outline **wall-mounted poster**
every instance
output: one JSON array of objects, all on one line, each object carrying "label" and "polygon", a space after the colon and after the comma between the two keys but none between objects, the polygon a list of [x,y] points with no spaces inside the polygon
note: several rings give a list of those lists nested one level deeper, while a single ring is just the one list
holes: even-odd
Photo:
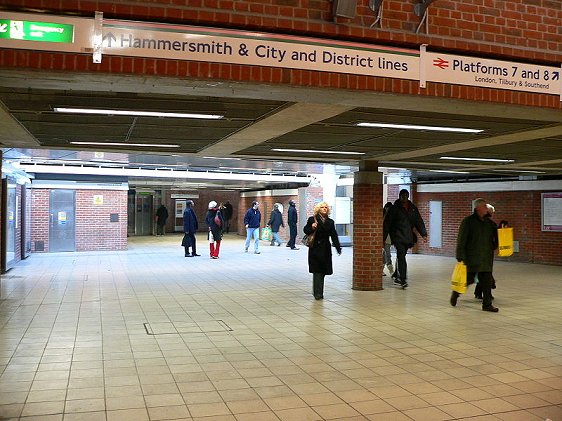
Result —
[{"label": "wall-mounted poster", "polygon": [[542,223],[542,231],[562,232],[562,192],[556,192],[552,193],[541,193]]}]

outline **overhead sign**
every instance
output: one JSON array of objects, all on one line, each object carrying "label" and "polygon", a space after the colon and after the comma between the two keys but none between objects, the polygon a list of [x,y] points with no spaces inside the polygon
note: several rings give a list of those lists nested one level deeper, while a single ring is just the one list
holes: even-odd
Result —
[{"label": "overhead sign", "polygon": [[74,26],[70,24],[65,24],[53,22],[41,22],[21,20],[0,19],[0,38],[16,40],[62,43],[72,43],[74,34]]},{"label": "overhead sign", "polygon": [[112,55],[209,62],[297,69],[420,81],[420,87],[425,87],[426,81],[460,85],[557,95],[562,96],[562,81],[560,68],[513,62],[427,52],[421,46],[421,51],[386,47],[324,39],[154,23],[66,17],[40,14],[13,13],[0,11],[0,48],[11,48],[88,53],[96,57],[96,63],[100,61],[103,55]]},{"label": "overhead sign", "polygon": [[419,76],[419,52],[415,50],[379,47],[366,44],[350,43],[330,40],[224,30],[218,30],[195,27],[103,20],[103,54],[226,63],[310,70],[416,80]]},{"label": "overhead sign", "polygon": [[427,52],[422,55],[426,71],[426,81],[483,87],[488,88],[501,89],[559,95],[561,91],[560,68],[513,62]]}]

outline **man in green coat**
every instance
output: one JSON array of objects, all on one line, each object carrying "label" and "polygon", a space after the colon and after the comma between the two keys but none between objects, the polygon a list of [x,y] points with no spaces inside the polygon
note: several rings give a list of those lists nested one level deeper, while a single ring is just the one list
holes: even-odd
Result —
[{"label": "man in green coat", "polygon": [[[492,305],[492,296],[491,292],[492,280],[492,272],[494,251],[497,246],[497,230],[494,225],[489,223],[486,218],[488,211],[485,200],[480,198],[475,200],[475,206],[474,213],[463,220],[460,227],[457,242],[456,257],[457,261],[466,263],[467,269],[467,285],[474,283],[475,276],[478,275],[479,283],[482,289],[483,297],[482,311],[498,312],[500,310]],[[456,306],[457,300],[460,294],[453,290],[450,300],[451,306]]]}]

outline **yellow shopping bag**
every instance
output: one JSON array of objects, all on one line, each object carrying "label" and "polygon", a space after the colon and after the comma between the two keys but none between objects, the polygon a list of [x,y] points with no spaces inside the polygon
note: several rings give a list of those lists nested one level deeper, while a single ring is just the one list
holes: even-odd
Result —
[{"label": "yellow shopping bag", "polygon": [[501,228],[497,230],[498,234],[498,256],[503,257],[507,257],[513,255],[513,228]]},{"label": "yellow shopping bag", "polygon": [[457,262],[451,277],[451,289],[461,294],[465,294],[467,287],[467,269],[466,265],[462,262]]}]

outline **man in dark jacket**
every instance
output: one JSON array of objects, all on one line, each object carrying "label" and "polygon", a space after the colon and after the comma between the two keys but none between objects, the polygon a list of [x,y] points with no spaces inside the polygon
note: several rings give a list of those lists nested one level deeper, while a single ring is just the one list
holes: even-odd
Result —
[{"label": "man in dark jacket", "polygon": [[298,250],[295,244],[296,240],[297,232],[297,214],[296,205],[293,200],[289,200],[288,217],[288,223],[290,234],[290,238],[286,246],[291,248],[291,250]]},{"label": "man in dark jacket", "polygon": [[[488,211],[485,199],[476,199],[475,204],[474,213],[463,220],[460,227],[457,242],[456,257],[457,261],[466,263],[467,269],[467,285],[474,283],[474,279],[477,274],[483,297],[482,311],[498,312],[500,310],[492,305],[492,296],[491,292],[492,280],[492,271],[494,255],[494,251],[497,246],[497,227],[486,218]],[[459,293],[453,290],[450,301],[451,306],[456,306]]]},{"label": "man in dark jacket", "polygon": [[271,213],[270,219],[267,224],[267,225],[271,227],[272,235],[271,244],[269,245],[274,246],[277,242],[277,246],[281,246],[281,240],[279,236],[279,231],[280,227],[284,227],[282,215],[279,209],[279,205],[276,203],[272,212]]},{"label": "man in dark jacket", "polygon": [[244,219],[244,224],[247,230],[247,236],[245,246],[245,252],[248,252],[248,250],[252,236],[254,239],[254,254],[260,254],[259,247],[259,230],[261,222],[261,214],[259,210],[259,202],[254,201],[251,208],[247,210]]},{"label": "man in dark jacket", "polygon": [[[187,200],[186,204],[186,208],[183,214],[184,238],[182,242],[182,246],[184,246],[185,252],[185,257],[190,257],[201,256],[196,253],[196,239],[195,234],[198,229],[198,223],[196,215],[193,209],[194,202],[191,200]],[[193,248],[192,249],[192,254],[189,253],[189,247]]]},{"label": "man in dark jacket", "polygon": [[157,210],[156,215],[156,222],[157,226],[156,235],[160,236],[164,235],[165,231],[165,226],[169,215],[167,209],[162,203]]},{"label": "man in dark jacket", "polygon": [[417,242],[417,237],[414,231],[414,227],[426,242],[427,238],[427,231],[423,220],[417,208],[409,199],[409,193],[406,189],[402,189],[399,194],[399,198],[388,211],[383,223],[383,240],[389,235],[396,250],[398,263],[395,284],[405,289],[408,285],[406,281],[407,277],[407,265],[406,258],[407,250],[413,247]]},{"label": "man in dark jacket", "polygon": [[226,233],[229,233],[231,220],[233,216],[233,208],[232,204],[228,201],[226,201],[224,205],[223,216],[223,217],[225,221],[225,229]]}]

